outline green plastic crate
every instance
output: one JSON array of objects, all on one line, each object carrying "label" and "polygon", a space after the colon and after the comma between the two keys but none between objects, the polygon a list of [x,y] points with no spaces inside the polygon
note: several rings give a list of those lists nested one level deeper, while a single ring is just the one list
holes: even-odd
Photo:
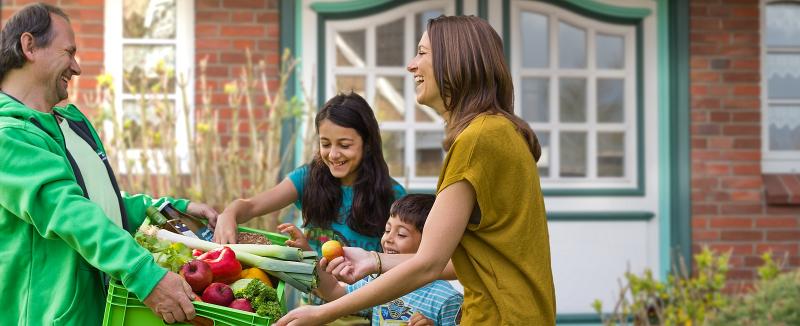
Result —
[{"label": "green plastic crate", "polygon": [[[167,325],[160,317],[155,314],[132,293],[127,290],[119,281],[111,281],[109,286],[104,315],[103,326],[140,326]],[[227,326],[260,325],[267,326],[276,321],[256,314],[203,302],[193,302],[197,317],[189,322],[195,325],[223,325]],[[239,231],[258,233],[265,235],[274,244],[283,245],[288,238],[283,235],[239,226]],[[277,284],[276,290],[279,303],[286,314],[286,307],[285,284],[281,279]],[[177,323],[169,325],[189,325],[191,324]]]}]

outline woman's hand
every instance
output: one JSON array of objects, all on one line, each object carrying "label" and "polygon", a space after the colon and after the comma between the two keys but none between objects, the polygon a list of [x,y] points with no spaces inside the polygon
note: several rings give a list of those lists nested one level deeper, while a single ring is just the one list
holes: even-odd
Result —
[{"label": "woman's hand", "polygon": [[370,252],[358,247],[343,247],[344,251],[344,256],[335,258],[329,262],[323,257],[320,261],[320,266],[323,266],[327,272],[335,276],[340,281],[352,284],[370,274],[378,273],[378,267],[374,255]]},{"label": "woman's hand", "polygon": [[237,241],[237,234],[238,236],[236,216],[229,213],[224,212],[217,217],[216,224],[214,231],[214,236],[213,241],[220,244],[235,244]]},{"label": "woman's hand", "polygon": [[322,313],[322,306],[305,305],[292,310],[274,324],[272,325],[283,326],[296,326],[311,325],[313,326],[326,324],[332,320],[327,320]]},{"label": "woman's hand", "polygon": [[286,246],[288,246],[302,249],[308,251],[314,250],[310,246],[305,236],[301,230],[291,223],[284,223],[277,226],[277,230],[281,233],[288,234],[291,239],[284,242]]},{"label": "woman's hand", "polygon": [[418,312],[417,312],[412,315],[413,316],[409,319],[408,326],[434,326],[435,324],[433,321],[422,314]]},{"label": "woman's hand", "polygon": [[209,222],[209,226],[213,229],[216,223],[218,212],[212,207],[204,203],[194,202],[190,202],[186,209],[186,213],[195,216],[200,216],[206,218]]}]

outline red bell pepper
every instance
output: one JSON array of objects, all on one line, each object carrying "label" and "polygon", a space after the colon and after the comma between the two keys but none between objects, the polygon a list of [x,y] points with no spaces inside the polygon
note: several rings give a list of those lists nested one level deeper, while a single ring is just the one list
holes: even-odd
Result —
[{"label": "red bell pepper", "polygon": [[227,246],[206,252],[196,258],[207,263],[210,267],[214,278],[214,282],[230,283],[238,279],[239,279],[242,268],[240,262],[236,259],[235,252]]}]

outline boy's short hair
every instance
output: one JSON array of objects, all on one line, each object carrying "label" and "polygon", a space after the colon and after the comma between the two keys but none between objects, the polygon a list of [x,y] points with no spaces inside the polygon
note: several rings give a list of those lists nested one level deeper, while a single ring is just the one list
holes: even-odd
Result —
[{"label": "boy's short hair", "polygon": [[435,200],[435,195],[429,194],[408,194],[393,203],[390,209],[390,215],[398,218],[402,221],[414,225],[421,234],[423,230],[425,222]]}]

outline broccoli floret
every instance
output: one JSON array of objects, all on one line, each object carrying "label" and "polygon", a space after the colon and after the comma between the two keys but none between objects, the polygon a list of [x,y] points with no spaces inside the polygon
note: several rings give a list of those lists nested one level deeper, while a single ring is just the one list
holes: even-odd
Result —
[{"label": "broccoli floret", "polygon": [[261,305],[256,308],[256,312],[258,315],[267,317],[273,322],[278,320],[282,315],[282,310],[278,302],[274,301],[270,301]]},{"label": "broccoli floret", "polygon": [[248,284],[241,290],[241,284],[236,285],[242,280],[235,282],[233,287],[238,289],[234,291],[235,298],[244,298],[248,300],[255,311],[259,315],[268,317],[275,321],[280,318],[282,309],[277,301],[277,295],[276,290],[271,287],[266,285],[259,280],[250,280]]}]

